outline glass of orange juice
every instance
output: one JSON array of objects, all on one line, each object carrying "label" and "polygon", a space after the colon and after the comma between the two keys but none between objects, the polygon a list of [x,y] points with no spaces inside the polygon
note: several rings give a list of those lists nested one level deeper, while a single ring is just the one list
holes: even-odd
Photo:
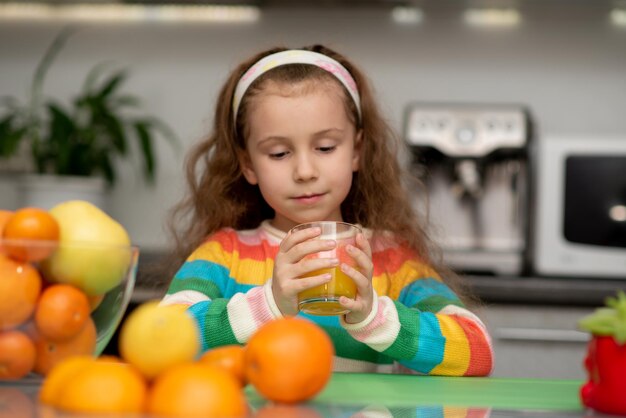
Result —
[{"label": "glass of orange juice", "polygon": [[351,298],[356,298],[356,285],[350,277],[341,271],[340,265],[344,263],[356,269],[356,262],[346,251],[346,245],[355,245],[356,234],[362,231],[359,227],[350,223],[329,221],[321,221],[302,224],[295,226],[291,232],[315,227],[320,228],[321,234],[313,239],[324,240],[336,240],[336,247],[331,250],[310,254],[305,258],[337,258],[340,266],[315,270],[304,275],[301,277],[311,277],[327,273],[331,273],[331,280],[327,283],[302,291],[298,296],[298,305],[300,310],[308,314],[329,316],[344,314],[348,311],[339,304],[339,297],[344,296]]}]

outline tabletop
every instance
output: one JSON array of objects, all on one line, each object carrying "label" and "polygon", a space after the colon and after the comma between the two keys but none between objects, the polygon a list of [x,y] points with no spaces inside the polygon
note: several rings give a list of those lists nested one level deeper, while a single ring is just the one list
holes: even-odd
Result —
[{"label": "tabletop", "polygon": [[[582,381],[573,380],[519,379],[468,377],[451,377],[349,373],[335,373],[323,391],[311,401],[293,406],[274,405],[266,401],[249,385],[245,389],[251,410],[250,417],[354,418],[457,417],[477,418],[482,417],[588,417],[604,415],[583,409],[578,394]],[[51,413],[36,402],[40,381],[27,379],[18,383],[0,382],[0,417],[9,416],[17,418],[42,416],[58,418],[88,418],[84,415]]]}]

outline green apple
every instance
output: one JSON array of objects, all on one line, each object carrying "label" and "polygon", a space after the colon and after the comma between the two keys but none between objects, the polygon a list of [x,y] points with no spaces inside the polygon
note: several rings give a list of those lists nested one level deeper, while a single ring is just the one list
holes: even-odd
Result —
[{"label": "green apple", "polygon": [[96,206],[88,202],[79,200],[74,200],[60,203],[48,211],[58,222],[60,229],[59,247],[41,266],[46,278],[51,282],[71,284],[79,288],[89,295],[101,295],[118,285],[125,277],[131,264],[133,254],[128,233],[120,224]]}]

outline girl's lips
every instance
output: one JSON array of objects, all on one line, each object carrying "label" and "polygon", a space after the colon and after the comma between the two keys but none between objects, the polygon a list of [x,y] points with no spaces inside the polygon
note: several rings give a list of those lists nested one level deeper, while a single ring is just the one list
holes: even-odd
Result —
[{"label": "girl's lips", "polygon": [[324,194],[314,194],[316,195],[299,196],[294,198],[295,201],[299,203],[308,205],[313,204],[317,202],[322,199],[323,195]]}]

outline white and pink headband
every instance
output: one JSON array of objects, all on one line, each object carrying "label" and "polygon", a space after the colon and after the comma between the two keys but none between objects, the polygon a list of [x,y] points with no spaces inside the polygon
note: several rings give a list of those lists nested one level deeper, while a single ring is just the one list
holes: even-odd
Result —
[{"label": "white and pink headband", "polygon": [[348,91],[356,106],[359,118],[361,118],[360,96],[359,95],[357,85],[354,79],[344,66],[334,59],[322,54],[305,50],[286,50],[266,56],[257,62],[245,72],[238,82],[234,92],[232,105],[234,118],[236,120],[239,106],[244,95],[249,87],[259,76],[272,69],[283,65],[292,64],[308,64],[316,66],[325,70],[336,77]]}]

